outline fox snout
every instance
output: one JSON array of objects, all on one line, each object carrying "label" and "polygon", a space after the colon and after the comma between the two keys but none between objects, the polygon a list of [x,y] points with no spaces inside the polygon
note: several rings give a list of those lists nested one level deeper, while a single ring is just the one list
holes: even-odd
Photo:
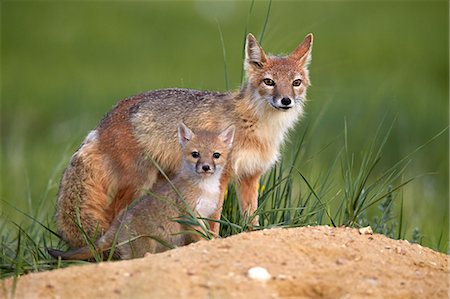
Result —
[{"label": "fox snout", "polygon": [[273,98],[271,104],[274,108],[284,110],[288,110],[294,106],[294,101],[289,97],[282,97],[280,98]]},{"label": "fox snout", "polygon": [[196,172],[200,174],[213,174],[215,171],[215,166],[210,164],[211,163],[201,162],[199,161],[196,166]]}]

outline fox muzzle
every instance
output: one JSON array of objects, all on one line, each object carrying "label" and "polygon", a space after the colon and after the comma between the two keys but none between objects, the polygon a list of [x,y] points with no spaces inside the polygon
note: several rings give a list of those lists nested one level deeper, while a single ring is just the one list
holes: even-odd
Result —
[{"label": "fox muzzle", "polygon": [[294,106],[294,102],[291,98],[287,97],[284,97],[280,99],[272,99],[271,103],[270,103],[273,108],[284,111],[288,110]]}]

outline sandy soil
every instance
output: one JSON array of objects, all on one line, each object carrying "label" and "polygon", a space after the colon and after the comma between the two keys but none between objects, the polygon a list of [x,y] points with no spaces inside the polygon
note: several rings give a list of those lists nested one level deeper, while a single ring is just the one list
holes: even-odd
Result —
[{"label": "sandy soil", "polygon": [[[26,275],[17,280],[15,298],[232,298],[448,298],[449,282],[448,256],[406,241],[391,240],[381,235],[365,235],[354,229],[319,226],[290,229],[276,229],[247,233],[227,238],[201,242],[184,247],[134,260],[78,266],[46,272]],[[260,266],[266,269],[272,277],[265,280],[250,277],[249,269]],[[3,280],[0,289],[0,298],[11,298],[13,279]]]}]

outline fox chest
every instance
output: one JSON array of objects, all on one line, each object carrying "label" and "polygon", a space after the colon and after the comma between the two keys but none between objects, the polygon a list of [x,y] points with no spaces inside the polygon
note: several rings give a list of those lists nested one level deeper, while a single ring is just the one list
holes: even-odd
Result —
[{"label": "fox chest", "polygon": [[212,216],[212,215],[217,209],[220,195],[219,184],[219,180],[220,176],[216,176],[199,184],[200,193],[195,203],[195,209],[200,216],[204,218],[208,218]]},{"label": "fox chest", "polygon": [[262,174],[268,171],[278,160],[280,155],[278,147],[270,144],[264,144],[264,146],[248,146],[242,147],[233,152],[232,167],[233,173],[235,177],[240,178],[247,176],[251,176],[259,173]]},{"label": "fox chest", "polygon": [[248,127],[240,130],[237,135],[233,148],[231,162],[231,166],[235,177],[240,178],[247,176],[251,176],[265,173],[277,162],[280,156],[280,149],[289,131],[294,125],[299,116],[299,112],[293,110],[288,113],[279,113],[266,115],[266,117],[261,118],[254,123],[254,128],[250,131]]},{"label": "fox chest", "polygon": [[[196,203],[196,210],[201,217],[206,218],[210,218],[211,216],[216,210],[218,206],[218,202],[216,198],[212,198],[207,196],[201,196],[203,197],[199,197]],[[217,199],[218,199],[219,194],[216,195]]]}]

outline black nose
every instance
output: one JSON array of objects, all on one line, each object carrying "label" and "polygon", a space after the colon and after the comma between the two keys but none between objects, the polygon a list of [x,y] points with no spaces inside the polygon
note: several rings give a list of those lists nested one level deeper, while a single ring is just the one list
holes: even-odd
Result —
[{"label": "black nose", "polygon": [[282,98],[281,103],[282,105],[287,106],[291,104],[291,99],[286,97],[284,98]]},{"label": "black nose", "polygon": [[210,166],[206,164],[202,166],[203,171],[205,171],[206,172],[210,170]]}]

